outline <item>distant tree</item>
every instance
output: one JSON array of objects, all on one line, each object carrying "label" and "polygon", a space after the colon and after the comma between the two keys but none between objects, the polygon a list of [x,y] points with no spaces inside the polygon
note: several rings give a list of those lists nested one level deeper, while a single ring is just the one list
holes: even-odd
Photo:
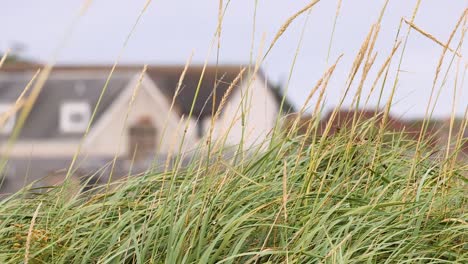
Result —
[{"label": "distant tree", "polygon": [[[4,62],[5,64],[16,63],[22,61],[23,61],[18,55],[14,54],[11,54],[10,52],[6,58],[5,62]],[[5,54],[6,53],[4,53],[0,51],[0,58],[3,58]]]},{"label": "distant tree", "polygon": [[[9,52],[7,58],[6,56],[5,64],[8,64],[22,62],[31,62],[30,60],[26,58],[21,55],[26,48],[24,44],[20,43],[14,43],[12,46],[11,51]],[[0,51],[0,60],[5,54],[5,52]]]}]

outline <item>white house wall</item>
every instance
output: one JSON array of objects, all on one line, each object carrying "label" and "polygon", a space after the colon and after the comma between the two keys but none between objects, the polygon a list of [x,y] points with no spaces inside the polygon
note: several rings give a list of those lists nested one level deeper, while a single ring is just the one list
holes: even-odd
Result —
[{"label": "white house wall", "polygon": [[[96,125],[95,129],[86,142],[84,152],[95,155],[114,155],[117,153],[121,156],[131,156],[128,152],[128,137],[127,128],[143,117],[150,117],[157,130],[158,136],[158,149],[160,153],[177,152],[181,143],[185,124],[174,112],[170,112],[170,103],[166,98],[149,78],[145,77],[133,102],[130,110],[128,110],[131,97],[137,84],[137,79],[131,83],[121,96],[110,108],[106,114],[106,117],[101,118],[102,124]],[[192,123],[186,134],[183,151],[194,145],[195,137],[195,130]],[[128,112],[128,119],[125,123],[125,118]],[[162,139],[161,137],[164,130],[165,132]]]},{"label": "white house wall", "polygon": [[[174,110],[170,111],[170,102],[149,77],[144,77],[138,92],[129,112],[128,106],[138,82],[139,76],[135,76],[128,86],[92,128],[83,145],[82,154],[89,156],[109,156],[113,155],[128,156],[128,137],[127,128],[136,122],[140,118],[144,116],[150,117],[158,132],[159,152],[163,154],[170,152],[177,152],[181,143],[187,120],[182,120]],[[226,140],[226,145],[235,145],[241,143],[242,137],[241,110],[240,106],[242,101],[246,110],[246,122],[244,144],[248,146],[263,142],[273,128],[276,121],[279,106],[272,92],[263,78],[257,76],[248,88],[248,80],[244,81],[233,93],[223,109],[219,119],[214,123],[213,140]],[[72,156],[78,148],[79,140],[67,142],[60,141],[16,142],[10,156]],[[189,120],[189,126],[186,132],[182,151],[194,149],[200,141],[197,137],[195,120]],[[205,133],[208,133],[211,121],[209,117],[202,122]],[[0,146],[0,152],[4,151],[4,147]],[[164,130],[164,138],[160,138]],[[128,112],[128,119],[126,123],[125,120]]]},{"label": "white house wall", "polygon": [[[226,145],[235,145],[240,143],[242,139],[242,131],[243,129],[241,119],[242,111],[240,107],[241,103],[244,104],[246,123],[243,142],[246,147],[264,142],[268,135],[274,127],[278,113],[279,106],[272,92],[263,78],[256,76],[249,88],[246,80],[230,97],[230,99],[224,108],[221,116],[215,123],[213,134],[213,140],[223,140],[226,136]],[[204,121],[204,130],[209,132],[210,123],[210,119]]]},{"label": "white house wall", "polygon": [[72,157],[77,150],[79,144],[79,140],[60,140],[52,141],[37,140],[33,141],[21,141],[15,142],[11,149],[7,150],[6,142],[0,146],[0,153],[4,154],[8,154],[8,157],[12,158],[19,157],[60,157]]}]

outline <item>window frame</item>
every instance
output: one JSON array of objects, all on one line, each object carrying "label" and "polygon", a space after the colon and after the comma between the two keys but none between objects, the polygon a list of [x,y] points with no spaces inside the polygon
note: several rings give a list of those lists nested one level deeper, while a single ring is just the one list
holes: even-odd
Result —
[{"label": "window frame", "polygon": [[[85,132],[87,128],[91,118],[91,107],[89,103],[85,101],[67,101],[60,104],[59,122],[59,126],[60,132],[65,133],[81,133]],[[72,116],[76,114],[83,115],[83,121],[79,122],[74,122]]]}]

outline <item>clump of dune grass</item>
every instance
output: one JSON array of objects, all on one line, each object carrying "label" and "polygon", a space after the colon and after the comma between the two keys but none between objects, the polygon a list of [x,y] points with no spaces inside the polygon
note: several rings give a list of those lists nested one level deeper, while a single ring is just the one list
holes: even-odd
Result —
[{"label": "clump of dune grass", "polygon": [[[279,116],[276,128],[260,148],[243,149],[244,133],[239,145],[228,148],[223,143],[211,141],[212,127],[205,144],[200,145],[188,166],[180,166],[183,154],[174,153],[175,160],[169,158],[163,172],[154,172],[150,167],[147,173],[89,189],[70,184],[70,178],[79,150],[73,159],[63,185],[35,189],[33,184],[0,202],[0,263],[349,263],[464,263],[468,262],[467,245],[466,180],[468,169],[462,147],[467,145],[462,135],[467,126],[466,113],[461,124],[455,124],[455,114],[451,117],[449,138],[446,149],[434,149],[425,134],[440,92],[436,87],[447,50],[461,62],[459,51],[463,37],[456,49],[450,48],[451,39],[461,24],[466,25],[466,9],[447,42],[443,43],[416,25],[414,20],[421,1],[417,1],[411,20],[404,20],[409,27],[404,40],[400,37],[401,23],[392,49],[379,69],[368,94],[363,94],[363,87],[378,54],[374,49],[380,30],[380,23],[388,2],[386,1],[379,18],[372,26],[356,56],[346,82],[343,96],[331,116],[333,120],[346,98],[353,96],[350,91],[355,80],[359,86],[350,106],[358,110],[362,105],[361,98],[365,97],[364,108],[374,92],[380,93],[378,107],[385,103],[381,118],[363,121],[356,110],[350,127],[332,135],[330,121],[319,134],[319,118],[328,84],[341,57],[337,58],[311,91],[291,127],[282,130]],[[417,139],[403,132],[389,132],[386,127],[398,78],[388,88],[390,66],[401,50],[398,75],[411,28],[444,48],[435,74],[426,116]],[[39,81],[32,86],[33,95],[24,100],[25,107],[9,143],[13,144],[22,126],[53,66],[53,62],[36,75]],[[257,72],[265,58],[295,19],[311,10],[319,1],[313,0],[283,23],[264,54],[260,51],[258,58],[247,71]],[[219,1],[219,17],[212,48],[221,35],[223,17],[229,2]],[[110,79],[138,22],[151,1],[147,1],[109,74]],[[310,101],[316,94],[319,98],[305,127],[300,122]],[[217,119],[226,99],[222,97],[219,111],[212,117],[211,124]],[[381,98],[383,89],[391,89],[390,99]],[[335,23],[338,17],[342,1],[338,1]],[[328,52],[329,56],[333,40],[333,29]],[[181,84],[191,58],[181,76]],[[204,71],[196,88],[197,95]],[[462,132],[451,137],[455,129]],[[293,61],[299,54],[300,42]],[[6,162],[1,161],[0,172]],[[246,114],[241,106],[242,118]],[[458,88],[455,84],[454,98]],[[107,89],[107,81],[102,93]]]},{"label": "clump of dune grass", "polygon": [[[413,159],[418,142],[407,138],[403,133],[390,133],[385,135],[388,140],[380,141],[378,136],[367,135],[369,122],[356,124],[356,136],[352,139],[345,133],[319,139],[316,143],[304,144],[304,136],[280,136],[274,139],[267,150],[251,153],[242,160],[219,158],[209,161],[209,166],[199,166],[206,163],[202,158],[196,159],[188,167],[134,177],[113,184],[112,188],[98,187],[66,199],[58,187],[36,194],[34,189],[27,189],[1,202],[0,211],[0,260],[4,263],[19,263],[27,257],[30,263],[263,263],[462,263],[468,259],[466,240],[466,165],[452,162],[457,152],[446,158],[428,151],[417,160]],[[408,174],[416,162],[415,178]],[[347,146],[350,139],[354,141],[352,147]],[[425,146],[420,142],[419,150]]]}]

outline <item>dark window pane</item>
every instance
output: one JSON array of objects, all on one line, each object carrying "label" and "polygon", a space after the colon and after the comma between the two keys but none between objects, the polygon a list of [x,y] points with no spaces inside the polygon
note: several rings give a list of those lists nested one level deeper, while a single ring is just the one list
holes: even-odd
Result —
[{"label": "dark window pane", "polygon": [[83,114],[79,113],[74,113],[70,115],[70,121],[74,123],[82,123],[84,121],[84,117]]}]

